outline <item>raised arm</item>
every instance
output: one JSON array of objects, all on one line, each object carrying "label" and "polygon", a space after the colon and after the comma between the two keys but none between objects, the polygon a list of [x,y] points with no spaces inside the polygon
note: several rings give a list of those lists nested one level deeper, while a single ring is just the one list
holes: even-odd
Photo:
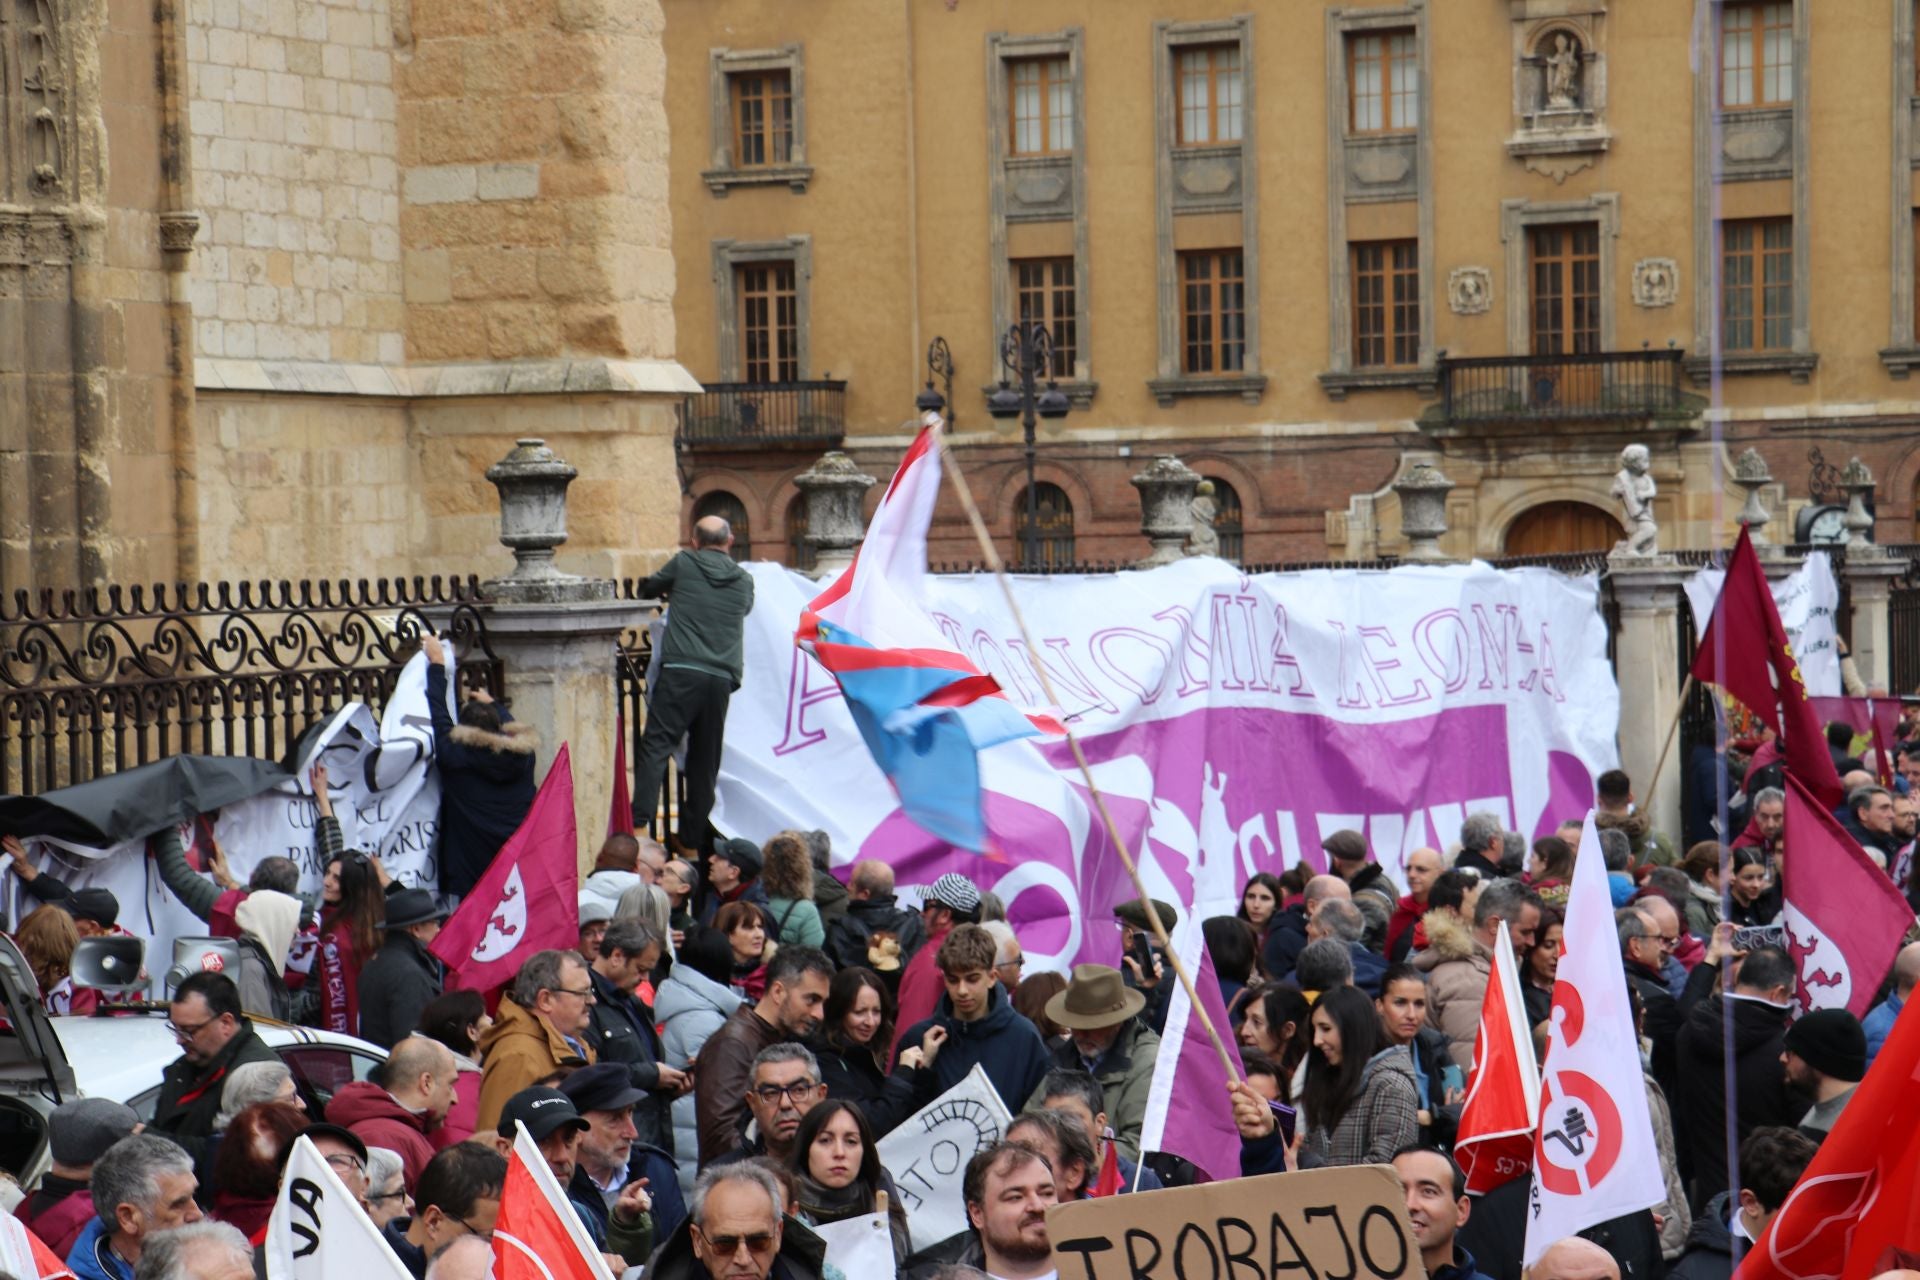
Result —
[{"label": "raised arm", "polygon": [[43,902],[55,902],[69,897],[72,891],[63,881],[34,867],[27,857],[23,847],[15,836],[7,835],[0,838],[0,855],[4,856],[28,893]]},{"label": "raised arm", "polygon": [[169,891],[200,919],[209,921],[220,891],[214,883],[194,871],[187,862],[183,843],[177,826],[169,826],[156,839],[155,862],[163,882]]}]

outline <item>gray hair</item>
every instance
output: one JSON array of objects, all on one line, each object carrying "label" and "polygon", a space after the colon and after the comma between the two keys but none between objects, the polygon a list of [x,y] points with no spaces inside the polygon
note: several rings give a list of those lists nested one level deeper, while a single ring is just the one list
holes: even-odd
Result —
[{"label": "gray hair", "polygon": [[133,1272],[134,1280],[195,1280],[206,1273],[195,1264],[195,1255],[207,1247],[224,1250],[232,1260],[251,1269],[254,1259],[254,1251],[246,1236],[229,1223],[206,1219],[155,1233],[143,1240],[141,1256]]},{"label": "gray hair", "polygon": [[1775,787],[1765,787],[1754,793],[1751,799],[1751,806],[1756,809],[1761,803],[1779,803],[1784,805],[1785,797],[1783,789]]},{"label": "gray hair", "polygon": [[230,1071],[221,1094],[221,1105],[213,1126],[213,1132],[224,1132],[237,1114],[248,1106],[275,1100],[283,1084],[291,1080],[291,1070],[279,1060],[243,1063]]},{"label": "gray hair", "polygon": [[1479,812],[1467,816],[1460,830],[1460,844],[1463,852],[1483,853],[1503,837],[1505,823],[1498,815],[1487,812]]},{"label": "gray hair", "polygon": [[1846,796],[1846,803],[1849,810],[1857,811],[1860,807],[1868,803],[1876,796],[1892,796],[1888,790],[1877,785],[1860,786]]},{"label": "gray hair", "polygon": [[366,1173],[369,1195],[385,1192],[390,1183],[404,1176],[404,1160],[398,1152],[385,1147],[369,1146]]},{"label": "gray hair", "polygon": [[1522,833],[1514,831],[1503,831],[1501,837],[1503,854],[1502,863],[1514,866],[1524,865],[1528,851],[1528,842]]},{"label": "gray hair", "polygon": [[585,961],[577,951],[556,949],[538,952],[523,963],[514,980],[512,994],[513,1001],[522,1008],[531,1011],[541,991],[558,991],[563,985],[561,974],[567,961],[585,966]]},{"label": "gray hair", "polygon": [[981,891],[980,896],[980,921],[984,923],[994,921],[1006,921],[1007,911],[1003,900],[996,894],[990,891]]},{"label": "gray hair", "polygon": [[816,869],[825,871],[831,868],[831,837],[825,830],[815,829],[802,834],[808,847],[811,860]]},{"label": "gray hair", "polygon": [[1615,914],[1619,941],[1623,948],[1629,943],[1655,935],[1650,921],[1635,907],[1620,908]]},{"label": "gray hair", "polygon": [[1543,905],[1540,896],[1515,879],[1498,879],[1487,885],[1480,894],[1474,909],[1474,928],[1484,928],[1496,917],[1511,924],[1516,920],[1522,907],[1528,905],[1539,908]]},{"label": "gray hair", "polygon": [[714,1188],[726,1183],[741,1183],[755,1186],[767,1195],[773,1220],[777,1226],[782,1219],[784,1199],[780,1186],[771,1173],[750,1161],[710,1166],[701,1172],[696,1179],[687,1203],[689,1217],[693,1224],[705,1229],[707,1200]]},{"label": "gray hair", "polygon": [[1018,943],[1015,933],[1007,922],[1002,919],[984,921],[981,926],[994,938],[996,945],[995,968],[1010,963]]},{"label": "gray hair", "polygon": [[299,866],[292,859],[284,856],[274,855],[262,859],[256,866],[249,879],[249,889],[254,890],[271,890],[297,897],[299,890]]},{"label": "gray hair", "polygon": [[1300,953],[1296,961],[1294,980],[1301,989],[1323,991],[1352,984],[1353,965],[1348,943],[1331,937],[1316,940],[1308,944]]},{"label": "gray hair", "polygon": [[1616,828],[1607,828],[1598,831],[1598,841],[1606,870],[1610,872],[1626,871],[1631,859],[1631,841],[1626,832]]},{"label": "gray hair", "polygon": [[183,1148],[165,1138],[143,1132],[115,1142],[94,1164],[90,1180],[91,1196],[96,1215],[110,1227],[115,1223],[117,1206],[128,1203],[150,1214],[156,1206],[161,1194],[159,1181],[162,1176],[173,1174],[194,1174],[193,1160]]},{"label": "gray hair", "polygon": [[617,951],[631,958],[640,956],[650,947],[664,947],[664,937],[646,920],[635,918],[616,918],[602,938],[601,953],[605,956]]},{"label": "gray hair", "polygon": [[[638,884],[622,893],[615,907],[615,921],[636,920],[650,927],[662,944],[670,932],[671,903],[665,890],[654,884]],[[602,948],[607,945],[603,937]]]},{"label": "gray hair", "polygon": [[750,1082],[756,1077],[759,1068],[764,1065],[774,1065],[787,1062],[798,1062],[804,1065],[812,1079],[817,1083],[822,1077],[815,1055],[803,1045],[795,1042],[779,1042],[760,1051],[752,1061],[749,1077]]},{"label": "gray hair", "polygon": [[1314,918],[1328,935],[1343,942],[1358,942],[1365,932],[1365,919],[1360,910],[1351,900],[1334,898],[1322,902]]}]

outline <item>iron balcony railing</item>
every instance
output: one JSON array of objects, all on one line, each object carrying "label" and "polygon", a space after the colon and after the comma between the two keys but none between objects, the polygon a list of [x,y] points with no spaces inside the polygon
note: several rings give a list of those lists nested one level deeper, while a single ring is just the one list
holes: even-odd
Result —
[{"label": "iron balcony railing", "polygon": [[1441,399],[1432,409],[1446,424],[1562,422],[1696,416],[1700,410],[1699,399],[1682,391],[1682,350],[1667,349],[1622,352],[1439,359],[1438,365]]},{"label": "iron balcony railing", "polygon": [[684,397],[679,411],[678,442],[682,448],[707,449],[746,447],[837,447],[844,437],[846,380],[811,380],[783,382],[706,383],[704,393]]}]

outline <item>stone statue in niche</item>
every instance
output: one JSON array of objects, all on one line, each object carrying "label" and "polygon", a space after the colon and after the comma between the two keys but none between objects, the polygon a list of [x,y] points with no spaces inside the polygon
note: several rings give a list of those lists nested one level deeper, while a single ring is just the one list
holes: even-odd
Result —
[{"label": "stone statue in niche", "polygon": [[1620,468],[1614,479],[1610,494],[1621,502],[1628,536],[1615,544],[1613,556],[1650,557],[1658,554],[1658,530],[1651,503],[1658,489],[1650,471],[1650,453],[1645,445],[1629,444],[1620,454]]},{"label": "stone statue in niche", "polygon": [[1190,506],[1192,524],[1187,550],[1189,555],[1218,557],[1219,553],[1219,539],[1215,526],[1218,510],[1213,481],[1203,479],[1196,487]]},{"label": "stone statue in niche", "polygon": [[1544,59],[1546,106],[1551,110],[1576,110],[1578,106],[1581,53],[1579,43],[1567,33],[1559,32],[1554,35],[1554,51]]},{"label": "stone statue in niche", "polygon": [[1463,267],[1454,269],[1449,275],[1448,286],[1449,304],[1454,313],[1462,315],[1483,314],[1491,308],[1491,272],[1484,267]]},{"label": "stone statue in niche", "polygon": [[1645,308],[1660,308],[1674,305],[1678,295],[1678,266],[1675,260],[1664,258],[1648,258],[1636,262],[1632,282],[1632,296],[1636,305]]}]

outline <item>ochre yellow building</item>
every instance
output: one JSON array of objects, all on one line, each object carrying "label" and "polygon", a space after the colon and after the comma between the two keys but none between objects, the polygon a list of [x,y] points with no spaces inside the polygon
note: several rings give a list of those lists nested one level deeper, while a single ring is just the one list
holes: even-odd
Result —
[{"label": "ochre yellow building", "polygon": [[[1220,483],[1225,549],[1253,563],[1392,554],[1404,547],[1393,481],[1419,460],[1450,477],[1448,551],[1487,554],[1606,548],[1621,534],[1610,490],[1625,443],[1650,447],[1663,547],[1723,545],[1740,499],[1722,470],[1751,444],[1770,464],[1774,539],[1833,534],[1836,470],[1856,454],[1873,468],[1881,542],[1914,537],[1915,423],[1915,1],[1715,3],[1696,32],[1694,3],[1546,0],[1255,5],[1207,0],[665,0],[677,353],[708,391],[683,406],[679,455],[688,509],[732,514],[753,556],[800,556],[795,475],[833,446],[884,477],[905,444],[936,337],[952,351],[956,454],[1009,551],[1026,487],[1020,424],[988,418],[1003,333],[1024,317],[1047,322],[1070,415],[1039,424],[1043,551],[1056,559],[1136,558],[1144,550],[1133,473],[1166,452]],[[973,558],[950,514],[936,527],[935,556]]]}]

